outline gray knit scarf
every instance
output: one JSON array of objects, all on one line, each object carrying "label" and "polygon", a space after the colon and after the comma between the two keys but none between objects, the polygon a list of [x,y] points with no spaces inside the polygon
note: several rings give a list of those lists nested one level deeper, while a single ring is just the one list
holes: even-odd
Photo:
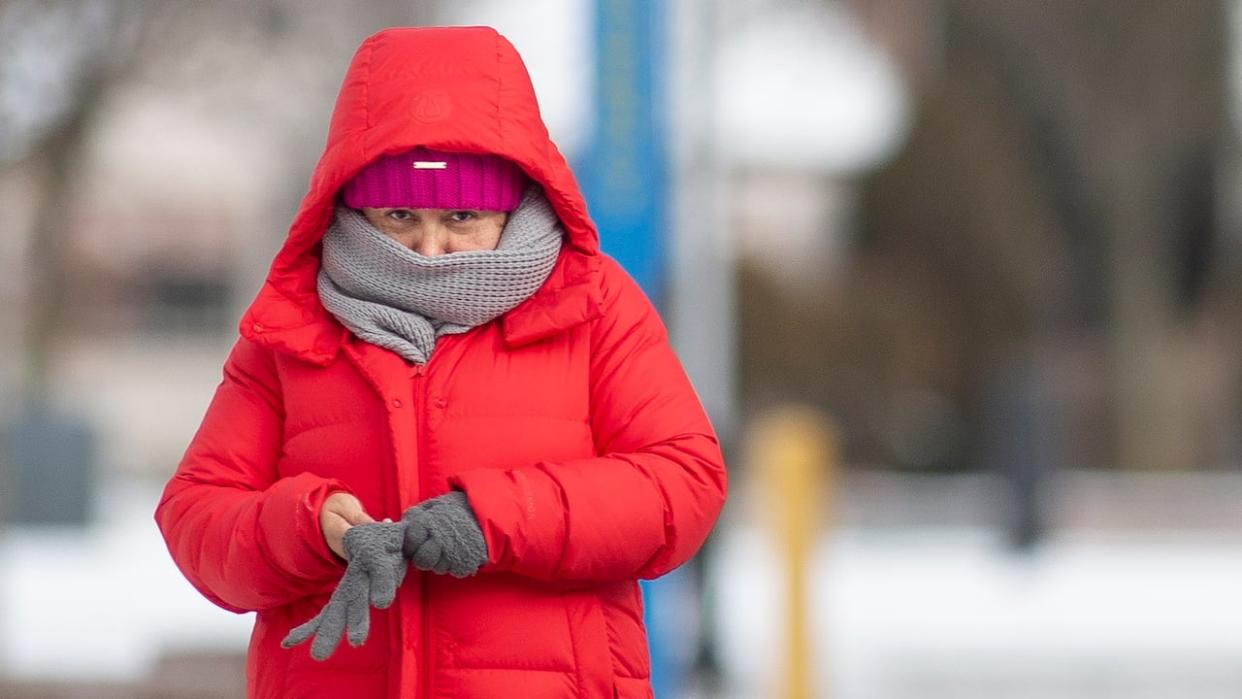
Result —
[{"label": "gray knit scarf", "polygon": [[334,219],[323,236],[322,262],[317,281],[318,292],[324,307],[362,340],[389,349],[416,364],[426,363],[441,335],[463,332],[494,319],[530,297],[548,277],[560,251],[563,229],[540,188],[532,183],[524,192],[518,207],[509,215],[496,250],[469,251],[426,257],[398,243],[370,223],[360,211],[338,205]]}]

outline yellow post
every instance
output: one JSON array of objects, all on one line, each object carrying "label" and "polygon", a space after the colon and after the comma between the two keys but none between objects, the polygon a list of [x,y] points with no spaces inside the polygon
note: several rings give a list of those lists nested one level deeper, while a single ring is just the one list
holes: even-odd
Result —
[{"label": "yellow post", "polygon": [[779,550],[784,555],[786,590],[786,665],[783,669],[783,696],[789,699],[812,699],[814,686],[809,639],[807,578],[808,562],[817,534],[828,517],[826,506],[831,500],[839,456],[835,433],[828,419],[819,411],[806,407],[787,407],[772,411],[758,419],[750,431],[748,455],[750,468],[756,477]]}]

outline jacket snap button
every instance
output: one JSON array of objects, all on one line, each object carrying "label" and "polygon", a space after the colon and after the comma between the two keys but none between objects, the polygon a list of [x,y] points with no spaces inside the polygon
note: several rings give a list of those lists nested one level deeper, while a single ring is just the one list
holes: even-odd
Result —
[{"label": "jacket snap button", "polygon": [[262,324],[256,322],[252,324],[252,328],[254,332],[259,333],[263,332],[265,329]]},{"label": "jacket snap button", "polygon": [[394,408],[399,408],[402,406],[402,401],[399,399],[394,399],[391,402]]}]

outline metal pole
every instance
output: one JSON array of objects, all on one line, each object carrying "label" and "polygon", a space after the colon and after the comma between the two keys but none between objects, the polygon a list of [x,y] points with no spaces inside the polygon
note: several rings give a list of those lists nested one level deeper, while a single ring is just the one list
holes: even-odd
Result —
[{"label": "metal pole", "polygon": [[[730,459],[731,446],[736,440],[736,349],[733,239],[729,227],[727,202],[728,174],[722,160],[716,128],[716,60],[721,14],[715,0],[679,0],[669,5],[667,79],[671,167],[669,259],[670,263],[668,322],[672,341]],[[720,674],[715,623],[715,585],[708,578],[708,561],[715,551],[714,539],[709,539],[691,563],[689,581],[697,598],[699,623],[693,664],[700,691],[709,695],[718,688]]]}]

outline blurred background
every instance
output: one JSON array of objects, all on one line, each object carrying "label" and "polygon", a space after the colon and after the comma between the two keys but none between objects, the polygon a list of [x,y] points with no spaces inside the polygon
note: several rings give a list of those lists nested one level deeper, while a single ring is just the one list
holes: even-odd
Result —
[{"label": "blurred background", "polygon": [[387,25],[492,24],[525,56],[551,133],[576,170],[605,242],[662,307],[680,354],[728,449],[731,501],[697,561],[645,588],[657,697],[876,699],[1238,698],[1242,687],[1242,199],[1238,141],[1242,102],[1242,4],[1235,0],[565,0],[412,2],[1,0],[0,21],[0,697],[232,697],[244,694],[242,663],[252,619],[212,607],[176,571],[151,518],[156,501],[207,407],[237,325],[285,234],[324,141],[333,100],[354,48]]}]

